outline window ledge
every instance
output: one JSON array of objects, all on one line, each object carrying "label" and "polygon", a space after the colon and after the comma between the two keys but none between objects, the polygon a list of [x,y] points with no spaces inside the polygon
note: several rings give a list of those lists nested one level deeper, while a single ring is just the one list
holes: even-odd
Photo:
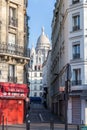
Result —
[{"label": "window ledge", "polygon": [[74,4],[73,3],[69,5],[72,6],[78,6],[76,5],[83,3],[80,1]]},{"label": "window ledge", "polygon": [[10,28],[17,29],[17,26],[15,26],[9,25]]},{"label": "window ledge", "polygon": [[82,31],[82,29],[77,29],[79,30],[71,31],[70,32],[70,33],[74,33]]},{"label": "window ledge", "polygon": [[73,59],[69,60],[71,61],[71,63],[81,62],[82,58],[78,58],[80,59]]}]

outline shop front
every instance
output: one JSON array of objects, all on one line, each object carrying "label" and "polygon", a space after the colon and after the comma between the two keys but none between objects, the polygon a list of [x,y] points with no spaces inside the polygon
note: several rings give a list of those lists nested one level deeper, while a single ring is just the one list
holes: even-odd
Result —
[{"label": "shop front", "polygon": [[26,109],[25,104],[25,103],[27,96],[28,91],[29,91],[26,84],[21,84],[5,83],[0,83],[0,124],[3,124],[4,121],[4,124],[23,124],[25,116]]}]

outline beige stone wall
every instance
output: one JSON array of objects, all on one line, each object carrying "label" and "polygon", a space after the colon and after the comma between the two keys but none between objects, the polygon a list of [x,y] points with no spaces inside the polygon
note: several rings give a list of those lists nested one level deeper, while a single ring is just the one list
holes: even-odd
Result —
[{"label": "beige stone wall", "polygon": [[8,64],[4,62],[0,62],[0,82],[7,82],[8,69]]},{"label": "beige stone wall", "polygon": [[[26,12],[24,4],[24,0],[10,0],[7,2],[3,0],[0,2],[0,7],[1,5],[0,10],[0,17],[1,15],[0,20],[2,22],[1,27],[1,41],[4,43],[6,43],[6,39],[7,41],[6,36],[7,31],[10,32],[17,34],[16,35],[18,44],[23,46],[24,44],[24,34],[25,36],[24,29],[24,14],[26,14]],[[18,27],[16,28],[11,28],[8,26],[9,18],[9,7],[13,7],[17,9],[17,13]]]},{"label": "beige stone wall", "polygon": [[19,83],[23,83],[24,74],[23,71],[23,66],[19,65],[15,68],[18,68],[16,69],[17,75],[17,82]]},{"label": "beige stone wall", "polygon": [[[16,44],[23,47],[25,46],[24,39],[24,35],[26,38],[26,33],[24,29],[24,15],[26,15],[26,6],[24,4],[24,0],[0,0],[0,19],[1,23],[0,30],[0,38],[1,44],[8,44],[8,34],[11,33],[16,35]],[[17,54],[17,57],[12,54],[9,55],[8,53],[4,55],[3,56],[3,52],[2,50],[2,55],[0,55],[1,60],[0,61],[0,69],[1,73],[0,78],[0,82],[8,82],[8,68],[9,64],[11,64],[15,65],[15,73],[17,77],[17,83],[24,83],[24,64],[25,66],[24,59],[27,59],[22,56],[19,56],[19,58]],[[16,16],[18,25],[14,27],[13,28],[10,24],[9,26],[9,7],[12,7],[16,9]],[[21,63],[19,62],[22,61]],[[6,57],[7,55],[7,59]]]}]

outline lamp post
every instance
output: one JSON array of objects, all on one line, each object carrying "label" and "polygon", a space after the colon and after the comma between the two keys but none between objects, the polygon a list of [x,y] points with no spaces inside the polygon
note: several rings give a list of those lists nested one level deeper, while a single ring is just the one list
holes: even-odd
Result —
[{"label": "lamp post", "polygon": [[71,73],[71,68],[70,64],[67,64],[66,69],[66,75],[67,73],[65,84],[65,130],[68,130],[68,120],[67,115],[68,105],[68,101],[69,95],[70,87]]}]

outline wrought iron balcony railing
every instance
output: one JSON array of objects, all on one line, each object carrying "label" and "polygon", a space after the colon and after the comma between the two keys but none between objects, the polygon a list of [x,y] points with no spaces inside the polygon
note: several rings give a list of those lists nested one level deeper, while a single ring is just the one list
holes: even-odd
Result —
[{"label": "wrought iron balcony railing", "polygon": [[2,44],[1,42],[0,47],[0,53],[5,53],[13,55],[22,56],[26,56],[26,54],[24,50],[24,47],[14,44]]},{"label": "wrought iron balcony railing", "polygon": [[82,84],[82,80],[73,80],[72,82],[72,86],[77,85],[81,85]]},{"label": "wrought iron balcony railing", "polygon": [[73,54],[73,59],[79,59],[80,57],[80,53],[76,54]]},{"label": "wrought iron balcony railing", "polygon": [[75,4],[81,1],[77,0],[72,0],[72,4]]},{"label": "wrought iron balcony railing", "polygon": [[12,82],[16,83],[17,81],[17,77],[14,77],[8,76],[8,82]]},{"label": "wrought iron balcony railing", "polygon": [[78,24],[77,26],[73,26],[73,31],[76,31],[80,29],[80,26]]}]

